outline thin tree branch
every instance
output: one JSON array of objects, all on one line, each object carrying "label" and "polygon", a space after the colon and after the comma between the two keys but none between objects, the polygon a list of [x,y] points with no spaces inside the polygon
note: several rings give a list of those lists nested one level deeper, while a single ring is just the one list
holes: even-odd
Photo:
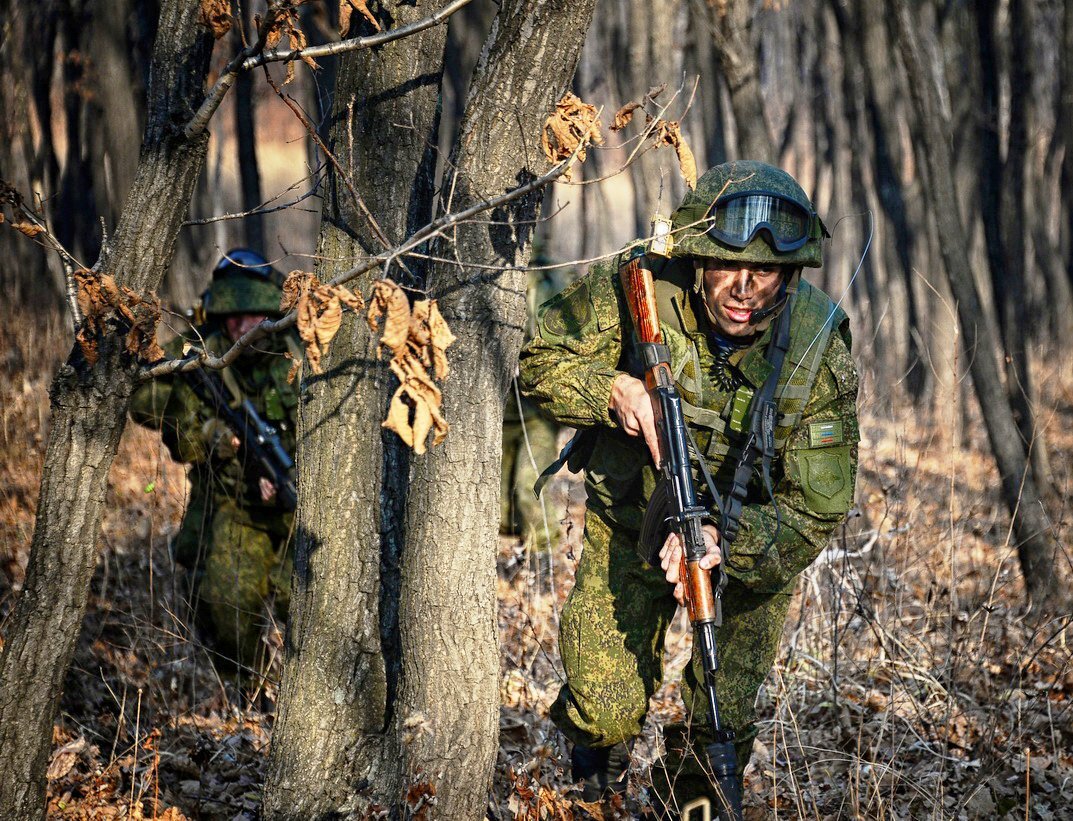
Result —
[{"label": "thin tree branch", "polygon": [[[473,0],[454,0],[428,17],[400,27],[365,37],[351,38],[310,48],[264,51],[264,37],[259,37],[258,42],[238,54],[227,66],[199,108],[184,129],[184,134],[189,140],[203,132],[237,77],[240,71],[249,70],[268,63],[322,57],[379,46],[415,34],[442,23],[459,10],[469,4]],[[272,15],[266,14],[266,22]]]},{"label": "thin tree branch", "polygon": [[[387,265],[434,236],[443,235],[444,230],[458,225],[475,215],[520,198],[539,190],[560,177],[574,165],[580,152],[587,144],[587,139],[581,141],[571,156],[560,162],[544,175],[495,197],[486,199],[460,211],[442,216],[417,231],[401,245],[368,259],[331,280],[330,285],[341,285],[381,265]],[[165,361],[142,371],[139,375],[140,381],[193,370],[199,367],[218,369],[228,366],[247,348],[267,335],[291,328],[297,323],[297,312],[293,310],[279,319],[263,321],[234,342],[232,346],[220,356],[213,356],[203,349],[197,349],[187,357]]]},{"label": "thin tree branch", "polygon": [[38,216],[32,208],[27,207],[24,199],[14,186],[0,178],[0,205],[7,203],[12,210],[12,214],[35,229],[29,232],[20,229],[13,223],[12,228],[35,240],[39,238],[60,257],[64,272],[65,293],[75,329],[82,323],[82,316],[77,301],[77,291],[73,276],[76,268],[81,269],[87,267],[76,259],[55,236],[46,220]]},{"label": "thin tree branch", "polygon": [[182,226],[206,225],[221,221],[243,218],[255,214],[268,214],[288,209],[309,198],[316,195],[325,178],[318,173],[323,167],[323,163],[313,174],[315,180],[313,185],[309,191],[286,203],[269,207],[271,203],[298,186],[310,177],[303,178],[255,208],[242,212],[217,215],[200,219],[183,221]]}]

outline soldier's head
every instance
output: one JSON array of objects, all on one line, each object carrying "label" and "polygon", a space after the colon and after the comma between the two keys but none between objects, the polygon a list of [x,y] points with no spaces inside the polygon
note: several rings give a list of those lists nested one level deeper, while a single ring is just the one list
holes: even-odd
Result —
[{"label": "soldier's head", "polygon": [[237,248],[229,251],[221,258],[213,270],[212,281],[202,298],[205,314],[220,324],[229,338],[234,341],[267,317],[280,317],[281,277],[261,255],[249,249]]},{"label": "soldier's head", "polygon": [[827,231],[801,187],[787,172],[758,161],[738,161],[715,166],[699,178],[695,190],[689,193],[672,217],[673,256],[691,258],[696,272],[694,290],[702,295],[710,320],[727,336],[748,336],[762,330],[785,300],[788,288],[803,267],[819,267],[822,263],[822,240]]}]

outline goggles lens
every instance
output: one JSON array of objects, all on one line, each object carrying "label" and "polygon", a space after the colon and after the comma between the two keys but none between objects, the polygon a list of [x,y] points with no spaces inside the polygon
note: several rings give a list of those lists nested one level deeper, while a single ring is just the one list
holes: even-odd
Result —
[{"label": "goggles lens", "polygon": [[772,245],[777,251],[786,252],[798,249],[808,241],[812,220],[812,214],[796,202],[767,194],[740,194],[728,200],[717,202],[710,211],[708,232],[721,242],[736,248],[745,248],[761,230],[766,230]]},{"label": "goggles lens", "polygon": [[264,258],[255,252],[245,249],[236,249],[228,252],[224,255],[213,270],[213,278],[215,279],[235,273],[240,273],[248,276],[271,280],[273,275],[273,270]]}]

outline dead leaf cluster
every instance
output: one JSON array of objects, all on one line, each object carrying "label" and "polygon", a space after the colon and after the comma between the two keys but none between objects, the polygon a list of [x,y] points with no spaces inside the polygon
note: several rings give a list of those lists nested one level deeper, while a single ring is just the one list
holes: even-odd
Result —
[{"label": "dead leaf cluster", "polygon": [[339,11],[339,28],[341,37],[347,37],[350,32],[350,22],[353,11],[359,12],[375,29],[378,32],[382,31],[382,27],[375,17],[368,8],[366,0],[340,0]]},{"label": "dead leaf cluster", "polygon": [[230,30],[233,22],[230,11],[230,0],[201,0],[199,8],[199,24],[211,30],[215,39],[219,40]]},{"label": "dead leaf cluster", "polygon": [[113,277],[87,269],[79,269],[73,273],[77,291],[77,302],[83,317],[76,338],[86,361],[92,368],[99,358],[99,339],[114,329],[124,332],[126,352],[146,362],[156,362],[165,356],[156,339],[156,331],[160,316],[160,300],[154,294],[144,297],[125,286],[118,286]]},{"label": "dead leaf cluster", "polygon": [[663,119],[656,121],[654,128],[654,143],[657,147],[668,145],[674,148],[679,162],[679,166],[683,179],[691,190],[696,187],[697,177],[697,168],[694,156],[681,134],[680,121],[667,121]]},{"label": "dead leaf cluster", "polygon": [[[331,342],[340,327],[343,305],[359,312],[364,308],[364,299],[342,286],[321,283],[313,273],[295,270],[289,273],[284,282],[280,309],[284,312],[296,309],[298,333],[305,346],[306,358],[315,374],[322,373],[321,360],[327,353]],[[288,377],[292,382],[300,365],[296,361]]]},{"label": "dead leaf cluster", "polygon": [[[595,106],[584,102],[574,94],[568,92],[556,105],[555,109],[546,121],[542,134],[542,146],[548,161],[554,164],[570,157],[579,146],[585,143],[602,144],[603,140],[600,128],[598,112]],[[586,155],[586,150],[583,146],[578,153],[578,162],[584,162]],[[568,169],[563,175],[564,181],[570,181],[572,169]]]},{"label": "dead leaf cluster", "polygon": [[[288,46],[291,50],[300,51],[308,46],[307,38],[299,23],[298,8],[308,0],[291,0],[277,9],[274,15],[268,22],[268,28],[265,34],[265,48],[275,49],[285,35],[288,39]],[[295,63],[288,60],[284,85],[293,81],[295,74]],[[300,53],[298,57],[312,69],[320,67],[313,58]],[[262,17],[255,14],[254,19],[258,30],[262,31]]]},{"label": "dead leaf cluster", "polygon": [[441,381],[447,378],[449,369],[445,351],[455,340],[434,300],[418,300],[411,307],[405,294],[399,286],[390,280],[379,280],[375,284],[368,315],[369,327],[374,333],[383,320],[380,351],[390,350],[392,358],[389,366],[401,383],[392,398],[383,427],[393,430],[419,455],[426,451],[425,442],[430,431],[434,432],[433,445],[441,444],[450,428],[442,414],[442,394],[429,372]]}]

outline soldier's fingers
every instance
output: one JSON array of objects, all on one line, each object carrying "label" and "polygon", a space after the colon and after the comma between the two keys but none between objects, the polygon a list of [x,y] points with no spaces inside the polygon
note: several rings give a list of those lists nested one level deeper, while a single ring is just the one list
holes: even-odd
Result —
[{"label": "soldier's fingers", "polygon": [[673,532],[668,534],[663,545],[660,550],[659,555],[661,559],[666,558],[668,551],[678,544],[679,538],[677,534]]},{"label": "soldier's fingers", "polygon": [[682,583],[676,583],[674,590],[674,596],[677,601],[679,605],[685,606],[685,602],[684,587]]},{"label": "soldier's fingers", "polygon": [[700,561],[700,565],[704,570],[709,570],[718,565],[721,561],[721,555],[720,550],[716,547],[710,549]]},{"label": "soldier's fingers", "polygon": [[681,577],[680,569],[681,563],[681,550],[674,550],[667,560],[664,566],[667,581],[673,584],[678,583]]},{"label": "soldier's fingers", "polygon": [[658,439],[653,418],[650,411],[647,417],[641,417],[642,430],[645,440],[657,469],[660,465],[660,459]]}]

